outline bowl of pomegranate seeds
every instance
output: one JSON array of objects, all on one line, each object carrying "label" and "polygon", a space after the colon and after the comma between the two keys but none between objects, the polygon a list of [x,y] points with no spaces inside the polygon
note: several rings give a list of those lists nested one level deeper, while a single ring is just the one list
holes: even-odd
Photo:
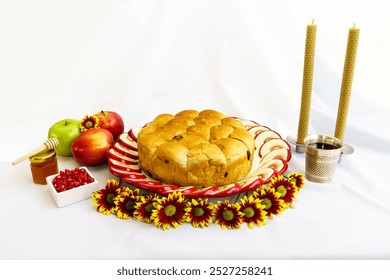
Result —
[{"label": "bowl of pomegranate seeds", "polygon": [[98,182],[86,167],[77,167],[73,169],[66,169],[61,171],[57,174],[50,176],[46,178],[49,189],[58,207],[65,206],[79,201],[87,199],[91,197],[92,192],[98,190]]}]

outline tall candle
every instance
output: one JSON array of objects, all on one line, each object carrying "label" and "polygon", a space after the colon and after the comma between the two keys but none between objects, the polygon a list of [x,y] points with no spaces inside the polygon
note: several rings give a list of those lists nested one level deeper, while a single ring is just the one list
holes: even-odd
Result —
[{"label": "tall candle", "polygon": [[312,24],[307,25],[304,64],[303,77],[302,86],[301,103],[299,121],[298,129],[297,144],[304,145],[304,140],[308,133],[309,122],[312,90],[313,78],[315,53],[316,37],[317,26],[315,25],[313,20]]},{"label": "tall candle", "polygon": [[354,72],[358,43],[360,30],[354,26],[349,29],[347,48],[345,57],[343,75],[340,94],[338,111],[334,136],[339,139],[343,141],[344,139],[345,130],[350,100]]}]

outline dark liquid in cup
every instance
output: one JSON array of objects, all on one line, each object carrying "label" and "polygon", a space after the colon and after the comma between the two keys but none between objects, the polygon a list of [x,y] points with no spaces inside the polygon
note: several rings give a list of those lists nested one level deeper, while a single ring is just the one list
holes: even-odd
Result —
[{"label": "dark liquid in cup", "polygon": [[330,150],[334,149],[338,149],[339,148],[338,146],[326,143],[310,143],[309,146],[319,149]]}]

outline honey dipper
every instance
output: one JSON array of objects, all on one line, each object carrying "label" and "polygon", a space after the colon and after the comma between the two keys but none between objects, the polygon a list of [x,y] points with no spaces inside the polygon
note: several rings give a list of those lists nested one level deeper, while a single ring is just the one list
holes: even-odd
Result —
[{"label": "honey dipper", "polygon": [[24,155],[12,162],[13,165],[15,165],[28,158],[34,155],[44,151],[51,150],[58,146],[59,142],[57,138],[50,138],[46,140],[43,145],[35,149]]}]

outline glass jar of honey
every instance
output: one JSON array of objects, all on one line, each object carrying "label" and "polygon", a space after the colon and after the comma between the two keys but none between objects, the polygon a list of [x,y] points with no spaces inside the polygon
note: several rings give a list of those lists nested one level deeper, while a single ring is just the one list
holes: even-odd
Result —
[{"label": "glass jar of honey", "polygon": [[34,183],[43,185],[47,184],[46,177],[53,175],[58,173],[58,165],[55,150],[50,150],[43,152],[39,153],[29,158],[32,176]]}]

